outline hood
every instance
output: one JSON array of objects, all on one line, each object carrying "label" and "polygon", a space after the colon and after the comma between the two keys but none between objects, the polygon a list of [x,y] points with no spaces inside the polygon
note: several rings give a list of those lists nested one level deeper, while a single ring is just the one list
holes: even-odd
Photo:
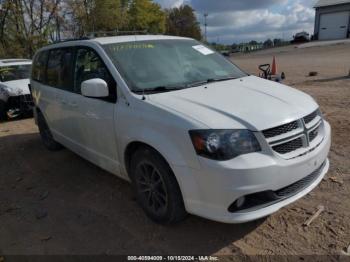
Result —
[{"label": "hood", "polygon": [[1,89],[7,92],[9,96],[14,96],[31,94],[28,86],[29,82],[29,79],[20,79],[22,80],[17,80],[5,82],[0,82],[0,89]]},{"label": "hood", "polygon": [[172,92],[150,95],[149,98],[151,102],[169,108],[189,117],[193,118],[212,129],[247,128],[254,131],[264,130],[273,127],[299,119],[309,114],[318,108],[317,103],[308,95],[302,92],[287,86],[271,81],[265,80],[254,76],[250,76],[239,79],[222,82],[213,83],[199,87],[191,88]]}]

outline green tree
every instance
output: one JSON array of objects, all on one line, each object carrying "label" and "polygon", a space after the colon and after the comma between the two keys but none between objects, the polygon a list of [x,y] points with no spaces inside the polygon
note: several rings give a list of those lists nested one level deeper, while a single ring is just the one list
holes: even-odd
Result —
[{"label": "green tree", "polygon": [[129,30],[145,30],[149,33],[165,33],[165,25],[166,19],[165,12],[161,9],[160,5],[155,3],[151,0],[131,0],[129,7],[129,13],[128,11],[129,19]]},{"label": "green tree", "polygon": [[7,57],[32,57],[36,50],[38,48],[49,42],[52,31],[59,27],[55,26],[59,20],[60,4],[61,0],[44,1],[44,0],[4,0],[1,2],[0,23],[0,51],[4,53],[2,56]]},{"label": "green tree", "polygon": [[86,35],[90,32],[119,30],[124,30],[128,23],[127,10],[129,0],[65,0],[66,4],[66,13],[68,13],[70,21],[66,18],[66,23],[68,27],[68,31],[72,32],[73,36],[78,37]]},{"label": "green tree", "polygon": [[283,40],[281,39],[275,39],[273,40],[274,46],[281,46],[283,44]]},{"label": "green tree", "polygon": [[271,39],[267,39],[263,44],[264,47],[267,48],[273,47],[274,44],[272,40]]},{"label": "green tree", "polygon": [[95,0],[95,1],[92,11],[93,27],[94,30],[99,31],[122,30],[127,23],[127,11],[125,6],[123,6],[121,0]]},{"label": "green tree", "polygon": [[174,8],[167,10],[167,29],[166,33],[172,35],[188,37],[194,38],[200,41],[202,37],[201,30],[193,9],[188,5],[183,5],[178,8]]}]

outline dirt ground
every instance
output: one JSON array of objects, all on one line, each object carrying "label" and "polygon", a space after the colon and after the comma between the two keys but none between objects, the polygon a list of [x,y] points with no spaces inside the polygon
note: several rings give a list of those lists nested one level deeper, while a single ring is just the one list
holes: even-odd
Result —
[{"label": "dirt ground", "polygon": [[[350,69],[350,44],[327,47],[317,47],[301,49],[287,47],[248,54],[238,54],[231,57],[235,62],[250,73],[257,74],[257,64],[270,63],[275,54],[280,71],[286,71],[287,83],[312,95],[319,103],[323,112],[333,128],[333,143],[330,156],[331,168],[327,176],[317,189],[301,200],[285,208],[265,219],[241,225],[232,225],[222,224],[191,216],[181,224],[169,227],[160,226],[153,223],[146,217],[135,201],[130,186],[125,182],[105,172],[67,150],[53,153],[45,150],[40,140],[37,128],[31,119],[0,123],[0,255],[21,254],[161,254],[174,254],[229,255],[236,254],[257,255],[278,254],[282,255],[339,254],[350,245],[350,78],[345,78]],[[307,228],[301,226],[316,210],[319,205],[325,205],[325,211]],[[306,77],[310,71],[318,71],[318,77]]]}]

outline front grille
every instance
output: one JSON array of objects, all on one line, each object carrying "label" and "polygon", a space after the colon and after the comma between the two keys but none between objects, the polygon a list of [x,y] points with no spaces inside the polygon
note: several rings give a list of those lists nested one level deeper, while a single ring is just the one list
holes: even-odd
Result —
[{"label": "front grille", "polygon": [[[268,143],[272,150],[288,159],[292,159],[296,157],[296,153],[300,156],[312,151],[310,151],[310,146],[315,146],[310,144],[312,142],[323,133],[322,117],[318,108],[317,110],[302,118],[296,120],[292,122],[275,127],[263,130],[261,133],[266,138]],[[294,156],[288,153],[290,153],[297,150],[300,149],[304,149],[304,153],[300,151],[296,152]]]},{"label": "front grille", "polygon": [[268,129],[263,131],[265,138],[269,138],[284,134],[292,131],[296,129],[298,129],[298,123],[299,122],[295,121],[293,122],[279,126],[274,128]]},{"label": "front grille", "polygon": [[316,180],[319,175],[325,164],[324,162],[321,166],[309,175],[306,177],[286,187],[279,190],[273,192],[280,198],[284,198],[297,193],[297,192],[301,191],[307,187],[314,181]]},{"label": "front grille", "polygon": [[309,141],[311,142],[317,137],[318,133],[318,128],[316,128],[316,129],[310,132],[309,135]]},{"label": "front grille", "polygon": [[311,122],[316,118],[318,114],[318,110],[315,111],[303,118],[305,123],[305,124],[309,124]]},{"label": "front grille", "polygon": [[273,147],[273,150],[281,154],[286,154],[296,150],[303,147],[303,142],[301,137],[298,138],[289,142],[283,144],[279,144],[279,145]]},{"label": "front grille", "polygon": [[17,109],[25,111],[26,110],[30,110],[34,105],[32,98],[32,97],[29,93],[28,95],[12,96],[8,98],[7,105],[8,109]]},{"label": "front grille", "polygon": [[20,98],[24,104],[25,103],[33,104],[32,96],[29,94],[27,95],[20,96],[22,97]]}]

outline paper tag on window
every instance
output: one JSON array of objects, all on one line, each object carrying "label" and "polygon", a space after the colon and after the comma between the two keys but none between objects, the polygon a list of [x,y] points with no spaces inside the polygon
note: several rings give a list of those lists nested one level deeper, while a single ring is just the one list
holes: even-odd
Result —
[{"label": "paper tag on window", "polygon": [[213,51],[206,47],[202,45],[195,45],[197,46],[192,46],[193,48],[204,55],[209,55],[214,53]]}]

